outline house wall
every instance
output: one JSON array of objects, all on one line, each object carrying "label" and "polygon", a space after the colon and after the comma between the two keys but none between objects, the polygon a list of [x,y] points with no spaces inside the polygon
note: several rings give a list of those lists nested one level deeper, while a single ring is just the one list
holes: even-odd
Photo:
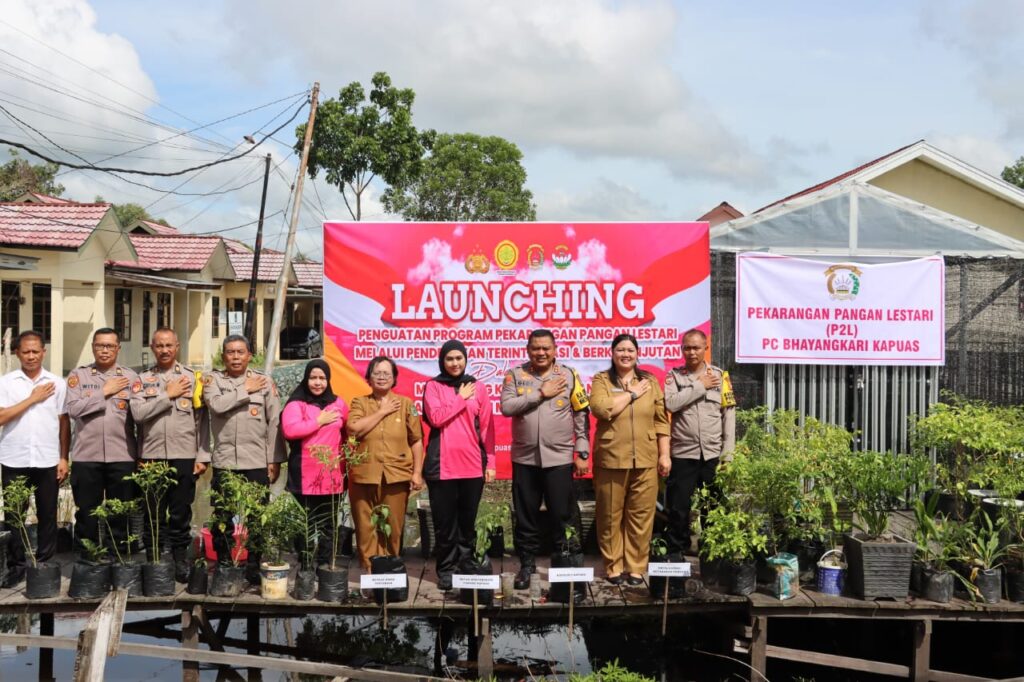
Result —
[{"label": "house wall", "polygon": [[[275,297],[272,291],[276,288],[276,284],[264,283],[258,283],[256,289],[256,319],[254,331],[257,344],[257,352],[265,351],[265,342],[266,332],[272,320],[265,315],[265,301],[273,301]],[[241,299],[247,302],[249,289],[249,282],[233,282],[225,284],[220,293],[222,310],[230,309],[227,303],[230,299]],[[222,332],[226,334],[226,325]]]},{"label": "house wall", "polygon": [[868,181],[873,185],[1002,233],[1014,238],[1024,240],[1024,210],[982,189],[975,187],[952,175],[920,160],[914,160]]}]

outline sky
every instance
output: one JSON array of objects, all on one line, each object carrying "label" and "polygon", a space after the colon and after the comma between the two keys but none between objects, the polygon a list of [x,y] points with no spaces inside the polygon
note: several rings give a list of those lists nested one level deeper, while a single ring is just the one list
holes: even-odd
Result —
[{"label": "sky", "polygon": [[[871,1],[852,3],[568,0],[501,2],[459,0],[351,2],[347,0],[180,0],[171,4],[123,0],[6,0],[0,27],[0,135],[75,162],[72,152],[95,163],[119,153],[106,164],[162,172],[175,171],[246,151],[245,134],[259,138],[291,119],[315,80],[325,99],[353,80],[368,86],[374,72],[386,71],[396,86],[414,89],[413,121],[418,128],[502,136],[520,146],[540,221],[692,220],[725,200],[745,213],[922,138],[993,176],[1024,152],[1024,4],[1018,0]],[[292,151],[295,126],[309,115],[306,109],[249,156],[170,179],[72,170],[59,177],[72,199],[139,203],[184,231],[253,239],[259,207],[264,153],[271,153],[274,167],[267,200],[266,245],[283,249],[298,158]],[[305,184],[297,246],[307,256],[322,256],[320,222],[349,219],[340,191],[321,177]],[[388,220],[377,199],[384,188],[375,185],[364,205],[364,219]]]}]

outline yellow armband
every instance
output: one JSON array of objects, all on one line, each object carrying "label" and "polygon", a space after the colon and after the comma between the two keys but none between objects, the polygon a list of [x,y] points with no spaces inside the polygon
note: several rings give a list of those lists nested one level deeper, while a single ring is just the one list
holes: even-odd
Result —
[{"label": "yellow armband", "polygon": [[571,405],[573,410],[578,412],[589,408],[589,400],[584,387],[576,370],[572,369],[574,385],[570,398]]},{"label": "yellow armband", "polygon": [[721,407],[736,407],[736,402],[734,392],[729,375],[728,371],[723,371],[721,394]]},{"label": "yellow armband", "polygon": [[198,409],[203,406],[203,402],[202,398],[203,390],[202,372],[197,371],[195,372],[196,378],[192,399],[194,409]]}]

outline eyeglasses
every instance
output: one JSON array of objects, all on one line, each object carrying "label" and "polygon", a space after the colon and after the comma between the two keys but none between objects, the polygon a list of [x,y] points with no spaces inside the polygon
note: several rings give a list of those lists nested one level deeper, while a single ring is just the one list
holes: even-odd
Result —
[{"label": "eyeglasses", "polygon": [[380,371],[371,373],[371,378],[378,379],[388,379],[393,377],[393,374],[390,372],[383,372]]},{"label": "eyeglasses", "polygon": [[118,348],[119,344],[97,344],[95,343],[91,346],[96,350],[114,350]]},{"label": "eyeglasses", "polygon": [[231,349],[233,350],[228,350],[223,353],[223,355],[228,356],[244,356],[250,351],[246,350],[239,350]]}]

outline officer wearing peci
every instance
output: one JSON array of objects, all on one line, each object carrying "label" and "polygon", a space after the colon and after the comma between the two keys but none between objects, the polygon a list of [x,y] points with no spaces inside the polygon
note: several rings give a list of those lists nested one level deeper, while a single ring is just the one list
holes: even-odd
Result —
[{"label": "officer wearing peci", "polygon": [[[573,472],[582,475],[588,473],[589,441],[588,399],[578,375],[572,368],[558,363],[554,334],[546,329],[536,329],[529,335],[527,346],[528,362],[505,374],[500,399],[502,415],[512,418],[512,495],[516,518],[514,543],[520,558],[520,568],[514,580],[515,589],[524,589],[529,585],[530,575],[536,572],[535,558],[540,548],[540,537],[546,526],[560,547],[565,543],[565,528],[572,523],[575,497],[572,485]],[[547,510],[546,519],[541,510],[542,502]]]},{"label": "officer wearing peci", "polygon": [[[150,345],[157,363],[140,374],[141,384],[133,387],[130,405],[132,415],[138,425],[141,464],[165,460],[173,473],[175,482],[160,501],[156,511],[160,524],[160,543],[170,548],[175,566],[175,580],[185,583],[188,573],[187,551],[191,540],[192,505],[198,476],[205,472],[210,459],[205,411],[201,409],[202,384],[197,373],[177,360],[179,342],[175,332],[167,327],[154,331]],[[151,548],[150,526],[146,523],[146,545]]]},{"label": "officer wearing peci", "polygon": [[[278,391],[272,379],[265,374],[248,366],[252,356],[247,338],[240,335],[230,335],[224,339],[222,349],[225,370],[214,370],[203,378],[204,401],[210,413],[210,423],[214,443],[212,457],[214,490],[221,490],[223,473],[231,471],[253,481],[266,485],[269,497],[269,487],[279,476],[281,463],[287,458],[284,443],[279,436],[280,417],[282,409]],[[229,563],[234,527],[229,511],[219,509],[214,512],[226,522],[223,530],[215,523],[214,544],[220,562]],[[247,562],[247,576],[251,583],[259,581],[259,556],[250,551]]]},{"label": "officer wearing peci", "polygon": [[[136,496],[135,485],[124,478],[136,470],[137,446],[134,421],[129,408],[130,393],[137,388],[141,389],[141,382],[136,372],[117,363],[120,348],[119,335],[113,328],[101,328],[94,332],[92,343],[93,363],[73,370],[67,378],[66,410],[74,425],[71,455],[71,485],[76,508],[76,539],[98,542],[98,524],[91,512],[106,498],[130,500]],[[111,522],[112,536],[107,543],[115,543],[125,553],[128,549],[124,522]]]}]

